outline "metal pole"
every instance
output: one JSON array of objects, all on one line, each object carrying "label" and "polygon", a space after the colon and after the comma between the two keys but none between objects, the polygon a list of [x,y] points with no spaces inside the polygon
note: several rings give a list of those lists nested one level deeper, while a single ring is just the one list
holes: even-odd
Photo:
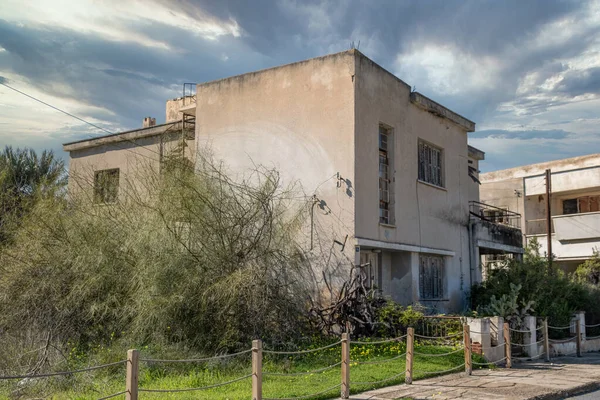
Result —
[{"label": "metal pole", "polygon": [[544,342],[545,358],[548,363],[550,360],[550,348],[549,344],[548,327],[548,320],[549,319],[545,318],[544,323]]},{"label": "metal pole", "polygon": [[551,208],[551,170],[547,168],[545,172],[546,190],[546,218],[547,240],[547,248],[549,268],[550,270],[552,266],[552,231]]},{"label": "metal pole", "polygon": [[581,330],[581,326],[579,318],[577,319],[576,332],[576,347],[577,357],[581,357],[581,343],[582,339]]}]

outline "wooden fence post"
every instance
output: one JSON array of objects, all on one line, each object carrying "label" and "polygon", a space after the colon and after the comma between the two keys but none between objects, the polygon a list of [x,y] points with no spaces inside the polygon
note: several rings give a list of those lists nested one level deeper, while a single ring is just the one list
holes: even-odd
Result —
[{"label": "wooden fence post", "polygon": [[253,340],[252,345],[252,400],[262,400],[262,342],[259,338],[258,340]]},{"label": "wooden fence post", "polygon": [[126,400],[138,400],[138,384],[139,362],[139,351],[134,349],[128,350],[127,355],[126,380]]},{"label": "wooden fence post", "polygon": [[341,372],[341,399],[348,399],[350,390],[350,348],[349,333],[345,332],[346,333],[342,333],[341,345],[342,349]]},{"label": "wooden fence post", "polygon": [[470,328],[468,324],[463,324],[464,349],[465,367],[465,371],[468,375],[472,375],[472,362],[471,345],[470,332]]},{"label": "wooden fence post", "polygon": [[548,322],[548,318],[546,317],[544,321],[543,330],[544,328],[544,343],[545,359],[548,363],[550,360],[550,352],[549,337]]},{"label": "wooden fence post", "polygon": [[581,351],[581,340],[582,342],[581,327],[580,321],[581,320],[577,319],[576,328],[576,352],[577,357],[581,357],[582,356]]},{"label": "wooden fence post", "polygon": [[406,368],[405,377],[405,384],[412,384],[413,376],[413,367],[414,345],[414,328],[410,327],[407,330],[406,360],[405,367]]},{"label": "wooden fence post", "polygon": [[506,368],[511,368],[512,366],[511,353],[511,346],[510,335],[509,324],[505,322],[503,326],[503,331],[505,343]]}]

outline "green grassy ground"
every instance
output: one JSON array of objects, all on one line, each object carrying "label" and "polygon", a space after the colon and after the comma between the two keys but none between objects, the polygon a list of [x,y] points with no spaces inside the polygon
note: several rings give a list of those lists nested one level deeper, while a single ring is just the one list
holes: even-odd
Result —
[{"label": "green grassy ground", "polygon": [[[329,390],[340,383],[340,366],[314,373],[309,372],[338,363],[340,359],[340,346],[298,356],[285,356],[265,354],[263,362],[263,398],[291,398],[325,392],[311,399],[327,399],[339,396],[339,386]],[[152,364],[141,362],[140,367],[139,388],[144,389],[182,389],[213,385],[235,379],[251,373],[249,353],[232,359],[212,364],[193,365],[183,364]],[[124,390],[125,366],[111,367],[111,371],[94,372],[74,378],[54,378],[19,390],[15,382],[0,387],[1,398],[10,399],[14,398],[75,399],[98,399]],[[383,345],[365,344],[352,344],[351,349],[351,391],[354,393],[404,382],[405,357],[400,355],[405,352],[405,344],[392,342]],[[416,355],[414,362],[414,379],[420,379],[437,375],[441,371],[457,368],[455,372],[463,371],[464,356],[459,347],[425,344],[416,344],[415,353],[438,354],[459,350],[452,354],[438,357]],[[251,393],[251,378],[222,387],[203,390],[177,393],[140,393],[140,399],[212,399],[247,400]],[[300,374],[290,376],[268,375],[273,374]],[[114,397],[121,400],[125,396]]]}]

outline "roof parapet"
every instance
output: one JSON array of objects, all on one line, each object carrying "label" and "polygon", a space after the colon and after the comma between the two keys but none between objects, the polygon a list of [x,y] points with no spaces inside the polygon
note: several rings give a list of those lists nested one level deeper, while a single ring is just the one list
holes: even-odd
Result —
[{"label": "roof parapet", "polygon": [[426,111],[443,118],[447,119],[463,128],[468,132],[475,132],[475,123],[467,119],[443,106],[418,92],[412,92],[410,95],[411,102]]}]

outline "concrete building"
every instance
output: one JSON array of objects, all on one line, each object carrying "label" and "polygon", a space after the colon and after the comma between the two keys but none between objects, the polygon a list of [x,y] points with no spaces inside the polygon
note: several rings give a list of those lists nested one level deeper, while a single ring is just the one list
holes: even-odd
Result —
[{"label": "concrete building", "polygon": [[134,191],[144,191],[144,181],[151,174],[158,174],[165,159],[173,155],[184,154],[189,161],[194,160],[195,148],[194,125],[193,118],[182,118],[179,114],[179,109],[185,106],[184,100],[189,104],[194,99],[190,96],[182,98],[167,101],[167,123],[156,125],[156,118],[147,117],[143,119],[142,128],[94,138],[81,140],[64,144],[62,149],[70,154],[69,171],[69,192],[71,196],[84,195],[97,203],[109,203],[122,199],[128,194],[122,188],[129,184]]},{"label": "concrete building", "polygon": [[[421,94],[356,50],[344,52],[197,85],[192,102],[183,105],[185,98],[167,103],[168,119],[194,119],[196,153],[208,150],[227,167],[229,175],[241,180],[258,164],[278,169],[285,185],[300,182],[303,194],[299,201],[310,201],[315,214],[310,229],[325,232],[314,247],[340,260],[340,269],[326,272],[342,279],[347,276],[352,264],[359,265],[369,284],[378,288],[382,294],[404,304],[419,302],[437,311],[456,311],[464,308],[470,285],[481,280],[479,255],[488,252],[522,252],[520,229],[487,220],[470,209],[470,201],[479,202],[478,166],[485,153],[467,145],[467,133],[475,130],[474,123]],[[103,151],[104,168],[109,168],[108,147],[94,151],[94,143],[102,147],[101,139],[94,139],[86,150],[69,143],[64,148],[77,158],[76,169]],[[119,149],[110,148],[115,155],[126,156]]]},{"label": "concrete building", "polygon": [[481,175],[481,198],[483,202],[494,205],[500,208],[522,214],[521,226],[526,244],[535,238],[541,247],[541,254],[547,254],[546,203],[546,187],[545,170],[551,169],[551,202],[550,206],[551,224],[552,252],[557,263],[570,273],[581,263],[592,256],[594,249],[600,248],[600,154],[584,156],[530,165],[492,172]]}]

